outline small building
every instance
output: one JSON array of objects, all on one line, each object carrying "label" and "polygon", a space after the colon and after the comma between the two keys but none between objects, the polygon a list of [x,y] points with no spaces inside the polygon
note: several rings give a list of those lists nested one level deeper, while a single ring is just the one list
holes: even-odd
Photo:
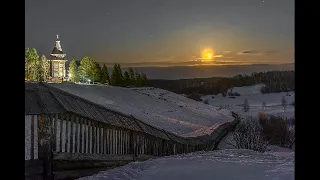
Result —
[{"label": "small building", "polygon": [[56,43],[50,55],[49,66],[49,74],[51,78],[50,80],[53,81],[58,82],[63,81],[66,77],[66,55],[63,51],[60,42],[59,35],[57,35]]}]

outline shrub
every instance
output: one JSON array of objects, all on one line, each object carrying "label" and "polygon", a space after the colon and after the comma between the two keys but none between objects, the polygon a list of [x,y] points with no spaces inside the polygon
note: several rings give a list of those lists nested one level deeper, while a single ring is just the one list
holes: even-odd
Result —
[{"label": "shrub", "polygon": [[187,97],[194,100],[199,101],[201,101],[201,95],[199,94],[194,93],[187,96]]},{"label": "shrub", "polygon": [[235,91],[234,96],[240,96],[240,95],[237,91],[236,93]]},{"label": "shrub", "polygon": [[279,116],[271,116],[267,119],[264,119],[260,118],[259,121],[263,128],[263,133],[264,139],[273,145],[277,145],[282,147],[291,148],[294,146],[294,140],[292,140],[292,135],[294,138],[294,131],[290,130],[290,126],[287,118],[286,118]]},{"label": "shrub", "polygon": [[204,102],[204,104],[209,104],[208,100],[207,98]]},{"label": "shrub", "polygon": [[223,95],[221,96],[226,97],[227,94],[225,92],[221,94]]},{"label": "shrub", "polygon": [[242,120],[240,121],[232,135],[231,146],[232,144],[235,148],[242,149],[249,149],[260,152],[265,152],[267,149],[268,143],[264,139],[262,134],[263,130],[263,129],[258,120],[257,119],[249,118],[250,119]]}]

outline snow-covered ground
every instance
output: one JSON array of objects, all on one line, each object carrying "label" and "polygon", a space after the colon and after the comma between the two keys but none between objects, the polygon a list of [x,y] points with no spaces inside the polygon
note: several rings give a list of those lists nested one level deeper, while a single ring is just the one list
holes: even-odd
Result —
[{"label": "snow-covered ground", "polygon": [[84,85],[68,83],[51,83],[51,85],[86,99],[95,103],[100,104],[108,108],[121,112],[125,114],[132,115],[138,119],[143,121],[146,123],[173,133],[183,136],[198,136],[211,133],[218,125],[233,120],[230,110],[221,109],[217,107],[211,106],[189,99],[185,97],[165,90],[154,88],[125,88],[101,85]]},{"label": "snow-covered ground", "polygon": [[255,152],[251,150],[237,149],[228,149],[206,152],[199,152],[182,155],[169,156],[156,159],[152,159],[142,162],[134,162],[118,168],[107,171],[103,171],[95,175],[87,177],[80,178],[80,180],[117,180],[168,180],[174,180],[178,179],[185,180],[210,180],[214,179],[219,180],[287,180],[294,180],[294,153],[290,150],[282,148],[274,148],[272,151],[264,153]]},{"label": "snow-covered ground", "polygon": [[[233,98],[228,97],[230,96],[223,97],[222,95],[210,95],[202,96],[202,101],[208,100],[209,105],[217,106],[231,110],[239,113],[245,116],[251,116],[256,117],[261,112],[273,115],[282,115],[291,118],[295,118],[294,114],[295,110],[294,106],[290,105],[294,102],[295,95],[295,91],[289,92],[274,93],[262,94],[259,89],[264,85],[261,84],[252,86],[236,87],[232,88],[232,93],[237,92],[241,95]],[[247,99],[250,107],[248,112],[243,112],[243,105],[245,99]],[[282,103],[282,97],[285,97],[287,104],[286,110],[283,110]],[[263,102],[265,102],[265,108],[263,108]],[[231,88],[227,91],[230,92]]]}]

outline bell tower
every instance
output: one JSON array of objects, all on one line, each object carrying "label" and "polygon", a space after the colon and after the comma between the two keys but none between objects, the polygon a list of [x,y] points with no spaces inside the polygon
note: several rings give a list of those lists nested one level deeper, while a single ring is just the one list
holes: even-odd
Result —
[{"label": "bell tower", "polygon": [[57,33],[57,37],[55,45],[50,55],[49,66],[50,64],[49,70],[50,68],[50,76],[52,81],[63,81],[63,80],[66,76],[66,60],[67,62],[66,58],[65,60],[66,54],[64,54],[60,43],[59,35]]}]

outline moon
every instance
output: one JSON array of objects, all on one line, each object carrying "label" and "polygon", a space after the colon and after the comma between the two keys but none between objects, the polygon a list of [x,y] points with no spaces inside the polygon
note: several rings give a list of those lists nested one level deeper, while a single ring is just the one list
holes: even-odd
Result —
[{"label": "moon", "polygon": [[204,49],[201,53],[201,58],[204,60],[212,60],[214,56],[214,52],[210,49]]}]

